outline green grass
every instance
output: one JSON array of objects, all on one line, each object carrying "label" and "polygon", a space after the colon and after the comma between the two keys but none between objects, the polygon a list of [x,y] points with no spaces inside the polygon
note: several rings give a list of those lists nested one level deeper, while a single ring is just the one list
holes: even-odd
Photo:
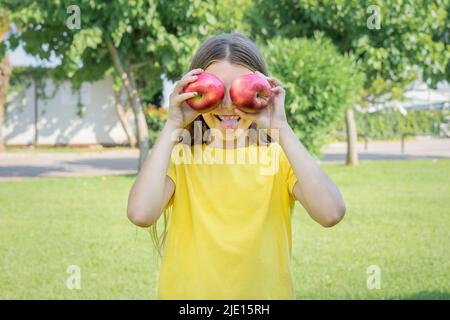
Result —
[{"label": "green grass", "polygon": [[[293,267],[297,297],[301,299],[417,299],[450,299],[450,206],[450,161],[403,161],[364,163],[355,169],[339,165],[324,165],[325,169],[339,185],[347,203],[346,218],[334,228],[326,229],[312,221],[298,205],[294,218],[294,252]],[[0,299],[23,299],[28,298],[49,299],[113,299],[150,299],[155,297],[157,265],[148,233],[131,225],[125,217],[126,201],[134,177],[52,178],[0,182]],[[65,272],[70,264],[81,267],[81,290],[69,290],[64,283],[69,275]],[[381,271],[381,289],[368,290],[366,283],[367,277],[366,270],[370,265],[377,265]]]}]

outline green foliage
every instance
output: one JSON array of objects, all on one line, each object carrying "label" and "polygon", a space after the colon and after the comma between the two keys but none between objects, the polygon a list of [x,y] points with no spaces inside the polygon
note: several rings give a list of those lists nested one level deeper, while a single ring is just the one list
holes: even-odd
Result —
[{"label": "green foliage", "polygon": [[4,35],[8,29],[10,24],[10,12],[3,7],[1,3],[0,6],[0,60],[1,62],[6,52],[6,47],[3,40]]},{"label": "green foliage", "polygon": [[8,30],[10,22],[10,12],[1,5],[3,4],[0,4],[0,35],[2,35]]},{"label": "green foliage", "polygon": [[[252,31],[261,37],[270,38],[274,36],[297,37],[312,37],[319,30],[332,40],[342,53],[353,53],[361,64],[366,75],[365,96],[376,95],[391,91],[393,87],[402,87],[416,77],[416,67],[422,68],[424,79],[428,79],[433,86],[439,81],[449,77],[445,69],[450,70],[450,31],[449,26],[450,0],[391,0],[387,1],[373,0],[352,1],[348,0],[283,0],[277,1],[255,0],[253,9],[248,14],[248,19],[252,20]],[[380,10],[380,29],[367,27],[373,20],[374,11],[369,10],[370,5],[376,5]]]},{"label": "green foliage", "polygon": [[[6,52],[6,48],[5,44],[3,40],[4,37],[6,32],[8,31],[10,23],[10,15],[11,13],[3,7],[1,3],[0,4],[0,62],[3,61]],[[3,70],[0,70],[0,75],[1,75]],[[0,92],[2,91],[0,87]]]},{"label": "green foliage", "polygon": [[150,146],[153,146],[156,140],[166,121],[167,117],[167,109],[163,108],[159,108],[154,105],[149,105],[145,110],[145,114],[147,123],[149,130],[149,136]]},{"label": "green foliage", "polygon": [[281,80],[286,91],[286,110],[289,123],[304,144],[313,154],[318,155],[333,124],[344,109],[350,107],[354,102],[361,88],[364,79],[351,57],[341,55],[330,41],[318,34],[314,40],[306,39],[286,39],[279,37],[273,38],[263,49],[269,68],[269,73]]},{"label": "green foliage", "polygon": [[18,66],[17,66],[12,69],[11,85],[15,85],[31,80],[41,81],[45,79],[52,78],[52,69],[43,67]]},{"label": "green foliage", "polygon": [[[251,4],[251,0],[234,0],[223,2],[216,1],[142,0],[129,1],[121,0],[111,3],[87,0],[75,2],[67,0],[25,1],[4,0],[4,5],[14,13],[12,17],[20,32],[9,38],[8,47],[14,50],[22,41],[27,52],[43,59],[49,58],[52,52],[63,61],[55,70],[55,74],[59,79],[70,78],[77,89],[85,80],[90,82],[102,79],[107,75],[116,76],[106,44],[111,39],[119,51],[120,57],[125,68],[132,70],[144,105],[152,101],[153,96],[162,90],[161,74],[165,74],[171,80],[179,79],[186,71],[193,53],[203,40],[214,33],[239,29],[245,31],[250,29],[243,14]],[[69,29],[66,23],[71,16],[66,10],[73,3],[80,7],[80,29]]]},{"label": "green foliage", "polygon": [[[418,110],[410,111],[404,116],[400,111],[392,109],[386,109],[382,111],[371,113],[367,113],[355,112],[355,120],[357,125],[358,133],[362,135],[366,135],[371,139],[377,139],[381,140],[401,138],[403,135],[430,134],[438,136],[440,133],[440,125],[443,121],[446,113],[439,110]],[[339,131],[345,131],[343,121],[337,129]]]},{"label": "green foliage", "polygon": [[32,2],[5,1],[4,5],[13,12],[12,18],[20,32],[10,37],[8,44],[9,48],[14,49],[22,42],[27,52],[43,59],[49,58],[52,53],[63,62],[55,70],[55,74],[62,78],[69,77],[77,88],[85,81],[95,81],[115,73],[106,44],[111,40],[118,49],[121,61],[125,69],[132,70],[143,101],[149,101],[162,87],[161,74],[165,73],[169,79],[178,78],[187,68],[189,58],[203,36],[210,34],[219,26],[220,20],[216,19],[215,1],[205,1],[120,0],[113,3],[85,0],[76,2],[80,9],[80,29],[70,29],[66,23],[71,16],[66,9],[75,3],[71,1],[55,0]]}]

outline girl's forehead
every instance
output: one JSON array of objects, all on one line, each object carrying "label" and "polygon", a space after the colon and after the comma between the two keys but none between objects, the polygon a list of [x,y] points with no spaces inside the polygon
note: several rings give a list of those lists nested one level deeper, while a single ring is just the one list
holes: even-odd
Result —
[{"label": "girl's forehead", "polygon": [[229,85],[236,78],[242,75],[246,74],[253,73],[253,71],[241,65],[236,64],[225,61],[217,61],[210,64],[205,70],[206,72],[211,73],[215,75],[223,81],[225,85]]}]

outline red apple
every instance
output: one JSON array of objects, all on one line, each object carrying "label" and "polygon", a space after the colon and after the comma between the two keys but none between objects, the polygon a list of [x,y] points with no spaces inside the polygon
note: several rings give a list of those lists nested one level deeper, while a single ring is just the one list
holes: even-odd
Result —
[{"label": "red apple", "polygon": [[240,76],[233,81],[230,90],[230,96],[235,106],[242,111],[250,113],[256,113],[268,105],[271,94],[271,86],[267,80],[261,76],[255,73]]},{"label": "red apple", "polygon": [[183,92],[198,92],[197,96],[191,98],[186,101],[189,106],[193,109],[201,113],[206,113],[212,110],[217,107],[217,106],[223,98],[225,93],[225,89],[223,83],[219,78],[214,75],[209,73],[204,72],[199,74],[197,80],[188,84],[184,89]]}]

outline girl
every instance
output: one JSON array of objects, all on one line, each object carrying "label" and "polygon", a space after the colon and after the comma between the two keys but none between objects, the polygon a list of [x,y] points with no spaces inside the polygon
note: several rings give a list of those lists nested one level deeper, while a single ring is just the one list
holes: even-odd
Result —
[{"label": "girl", "polygon": [[[167,120],[145,164],[139,173],[130,192],[127,211],[129,219],[135,224],[142,227],[152,226],[156,233],[155,223],[162,213],[168,224],[164,229],[162,241],[156,236],[157,245],[164,246],[161,263],[158,295],[160,299],[295,299],[290,263],[291,259],[291,217],[295,201],[299,201],[313,219],[325,227],[331,227],[343,218],[345,211],[344,201],[337,187],[321,169],[298,139],[287,122],[284,103],[285,92],[280,81],[269,76],[263,57],[254,43],[241,33],[216,35],[203,43],[193,58],[189,72],[182,77],[171,94]],[[230,99],[229,88],[235,78],[248,73],[258,73],[269,81],[272,91],[269,106],[255,115],[237,110]],[[198,114],[185,101],[195,96],[195,92],[183,93],[183,87],[194,81],[203,71],[213,74],[223,81],[225,95],[218,107],[209,113]],[[270,135],[258,134],[265,139],[251,140],[249,132],[257,128]],[[267,159],[273,160],[273,170],[267,170]],[[182,128],[182,141],[176,141]],[[256,156],[258,161],[248,162]],[[228,161],[237,158],[244,161]]]}]

